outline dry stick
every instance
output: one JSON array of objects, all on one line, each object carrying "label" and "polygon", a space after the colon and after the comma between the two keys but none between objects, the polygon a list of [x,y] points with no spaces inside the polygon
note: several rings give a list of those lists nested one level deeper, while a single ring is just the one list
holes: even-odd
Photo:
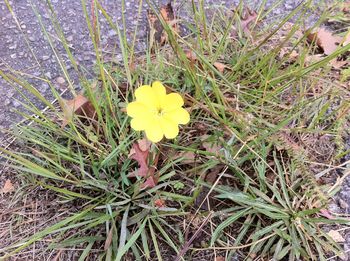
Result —
[{"label": "dry stick", "polygon": [[[330,260],[335,260],[336,257],[340,257],[340,255],[335,255],[333,256],[332,256],[326,259],[327,261]],[[345,254],[350,252],[350,249],[349,249],[347,250],[346,250],[342,252],[340,253],[344,255],[345,255]],[[341,259],[344,260],[346,259]]]},{"label": "dry stick", "polygon": [[52,260],[53,261],[58,261],[60,258],[61,254],[63,251],[63,249],[60,249],[56,255]]},{"label": "dry stick", "polygon": [[338,178],[337,179],[334,185],[330,188],[329,189],[327,192],[330,193],[343,183],[346,178],[350,175],[350,170],[348,171],[346,171],[343,175],[342,177]]},{"label": "dry stick", "polygon": [[[337,169],[341,169],[346,170],[347,168],[346,166],[349,162],[350,164],[350,160],[349,160],[337,166],[335,166],[327,164],[323,164],[312,162],[304,161],[311,164],[315,164],[323,166],[328,166],[329,168],[324,170],[319,173],[315,175],[316,179],[318,179],[320,178],[331,171]],[[346,167],[343,167],[344,166]]]},{"label": "dry stick", "polygon": [[212,210],[207,217],[205,219],[197,230],[192,236],[184,245],[179,253],[176,258],[175,261],[180,261],[183,256],[188,250],[193,241],[194,241],[202,230],[202,229],[207,223],[211,217],[213,213]]}]

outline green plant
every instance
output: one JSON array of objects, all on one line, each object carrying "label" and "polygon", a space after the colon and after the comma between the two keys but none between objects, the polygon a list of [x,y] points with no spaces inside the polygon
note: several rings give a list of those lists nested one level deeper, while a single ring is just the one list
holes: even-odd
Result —
[{"label": "green plant", "polygon": [[[99,249],[98,258],[108,260],[121,260],[128,255],[137,260],[148,259],[171,260],[177,255],[179,259],[194,260],[205,250],[215,255],[221,250],[227,256],[239,255],[251,261],[258,256],[279,259],[287,257],[292,261],[301,258],[324,259],[327,252],[340,253],[338,247],[319,227],[319,223],[342,222],[318,217],[319,210],[327,206],[328,194],[318,185],[309,169],[309,163],[323,160],[314,157],[302,140],[305,135],[329,135],[339,139],[344,127],[335,120],[350,105],[340,98],[347,92],[329,80],[328,62],[349,49],[346,45],[320,61],[305,65],[307,56],[312,52],[312,47],[306,43],[306,36],[297,38],[295,33],[300,29],[303,17],[311,2],[304,3],[273,27],[257,25],[270,11],[264,12],[264,2],[250,24],[243,27],[243,3],[228,17],[228,10],[217,7],[211,19],[206,16],[202,0],[198,6],[191,2],[193,21],[184,24],[191,34],[183,38],[162,17],[154,4],[149,3],[167,34],[170,45],[147,50],[139,57],[134,52],[136,38],[130,43],[98,1],[93,1],[92,16],[84,12],[97,58],[96,69],[98,77],[89,81],[80,73],[83,93],[93,108],[93,115],[72,113],[69,118],[62,110],[67,105],[48,80],[57,102],[52,104],[12,69],[8,74],[0,70],[0,75],[10,83],[16,82],[48,106],[50,112],[44,113],[29,102],[23,105],[33,114],[18,112],[34,124],[18,126],[17,138],[22,144],[20,152],[0,149],[11,162],[11,167],[31,186],[39,186],[58,196],[63,203],[75,207],[73,213],[59,222],[2,250],[5,257],[9,257],[48,235],[54,235],[55,239],[47,248],[83,246],[79,259],[83,260],[92,254],[93,247]],[[132,100],[133,90],[145,83],[149,83],[159,79],[170,89],[185,94],[185,104],[191,111],[191,121],[174,141],[165,141],[159,148],[159,159],[152,158],[150,164],[155,164],[159,178],[157,186],[144,190],[140,188],[144,178],[129,177],[137,166],[129,157],[131,146],[140,139],[140,134],[130,130],[129,119],[124,111],[127,103]],[[103,16],[118,35],[122,59],[116,67],[105,62],[99,44],[99,15]],[[64,38],[52,6],[48,2],[52,21],[74,67],[81,72]],[[297,60],[291,62],[288,56],[280,57],[281,50],[288,45],[289,51],[298,50]],[[280,34],[289,19],[297,14],[296,21],[282,38]],[[54,52],[68,83],[72,83],[60,56]],[[210,171],[217,173],[212,185],[203,177]],[[202,245],[190,246],[194,239],[188,234],[202,238]],[[54,51],[51,39],[38,16],[44,32]],[[161,197],[166,203],[163,207],[154,204]],[[195,156],[186,161],[184,153],[191,153]],[[76,93],[75,87],[69,84],[72,94]],[[196,226],[196,218],[203,222],[201,226]]]}]

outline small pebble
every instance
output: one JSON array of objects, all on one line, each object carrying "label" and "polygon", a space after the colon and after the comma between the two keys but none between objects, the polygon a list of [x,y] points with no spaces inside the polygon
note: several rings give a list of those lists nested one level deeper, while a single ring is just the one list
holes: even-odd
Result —
[{"label": "small pebble", "polygon": [[339,205],[342,209],[347,210],[349,207],[348,203],[343,200],[344,199],[339,198],[338,203],[339,201]]},{"label": "small pebble", "polygon": [[48,79],[52,79],[51,72],[47,72],[44,74]]},{"label": "small pebble", "polygon": [[5,99],[4,104],[6,106],[10,105],[11,101],[10,99]]},{"label": "small pebble", "polygon": [[43,92],[49,89],[49,84],[45,82],[43,83],[42,83],[40,87],[40,91]]},{"label": "small pebble", "polygon": [[17,100],[13,100],[13,105],[16,107],[18,107],[22,104]]},{"label": "small pebble", "polygon": [[63,85],[65,83],[65,79],[64,78],[60,76],[61,77],[57,77],[56,80],[56,82],[61,85]]},{"label": "small pebble", "polygon": [[9,49],[12,50],[17,48],[17,44],[15,42],[14,44],[9,46]]}]

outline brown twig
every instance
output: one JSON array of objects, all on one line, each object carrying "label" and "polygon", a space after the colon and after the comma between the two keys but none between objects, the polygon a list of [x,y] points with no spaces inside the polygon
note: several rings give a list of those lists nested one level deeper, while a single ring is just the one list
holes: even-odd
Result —
[{"label": "brown twig", "polygon": [[192,236],[183,246],[181,250],[177,256],[175,260],[176,261],[180,261],[181,259],[188,250],[193,241],[197,238],[199,234],[202,230],[203,228],[207,223],[211,217],[213,212],[210,212],[208,216],[205,219],[197,230]]}]

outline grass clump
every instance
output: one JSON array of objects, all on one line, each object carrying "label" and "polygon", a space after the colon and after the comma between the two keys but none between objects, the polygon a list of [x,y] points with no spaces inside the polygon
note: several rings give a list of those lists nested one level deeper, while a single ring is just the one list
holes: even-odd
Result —
[{"label": "grass clump", "polygon": [[[319,226],[324,223],[345,222],[341,219],[327,219],[321,215],[334,191],[328,185],[319,185],[312,167],[336,164],[343,152],[338,151],[345,122],[344,110],[350,106],[342,97],[348,93],[335,81],[328,65],[330,60],[346,53],[348,46],[340,47],[332,54],[312,63],[307,58],[316,51],[307,41],[307,34],[301,34],[302,20],[311,3],[305,3],[272,27],[261,25],[265,15],[264,6],[255,12],[249,11],[240,6],[233,12],[218,7],[212,16],[207,16],[202,5],[191,4],[193,21],[181,24],[189,33],[185,36],[180,34],[177,20],[170,20],[150,2],[153,12],[167,39],[166,46],[152,46],[140,55],[134,54],[136,38],[130,43],[98,1],[94,1],[91,16],[84,10],[97,58],[97,79],[88,80],[77,65],[62,35],[52,8],[52,20],[71,61],[79,72],[85,105],[75,108],[77,99],[70,108],[52,86],[52,91],[58,102],[52,104],[14,72],[0,74],[8,81],[18,83],[50,107],[45,113],[30,103],[24,105],[31,113],[20,112],[32,125],[22,124],[18,126],[17,138],[22,148],[16,152],[0,148],[11,167],[23,180],[23,191],[29,188],[39,187],[55,195],[57,203],[69,206],[69,214],[56,223],[1,250],[6,258],[49,236],[53,239],[44,247],[51,249],[80,248],[74,251],[80,261],[89,258],[93,260],[198,260],[215,257],[254,260],[258,258],[325,260],[328,254],[342,255],[340,248]],[[142,140],[142,134],[131,130],[125,107],[133,98],[134,90],[141,85],[148,84],[159,79],[170,90],[183,94],[185,105],[191,115],[191,122],[183,127],[175,140],[166,140],[151,147],[148,163],[157,177],[155,187],[142,189],[146,178],[130,176],[139,167],[130,155],[131,148]],[[99,15],[103,16],[118,35],[122,59],[116,64],[106,62],[99,46]],[[64,64],[57,55],[69,83],[69,76]],[[287,23],[293,17],[295,23]]]}]

